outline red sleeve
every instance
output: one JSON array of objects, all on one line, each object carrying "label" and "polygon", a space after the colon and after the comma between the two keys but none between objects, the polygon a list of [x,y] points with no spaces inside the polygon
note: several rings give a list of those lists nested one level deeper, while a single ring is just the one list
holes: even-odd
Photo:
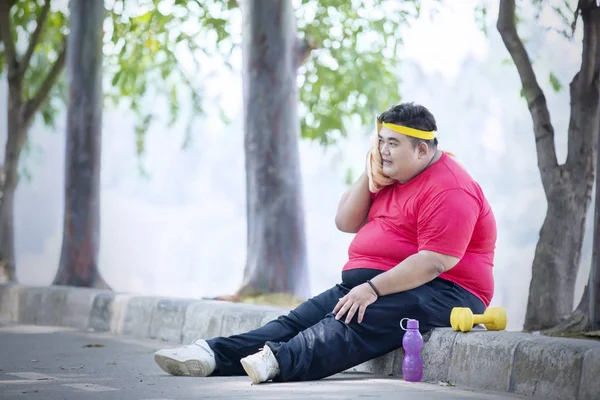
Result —
[{"label": "red sleeve", "polygon": [[467,248],[472,236],[474,228],[480,213],[480,203],[478,199],[460,189],[450,189],[439,194],[426,204],[422,204],[419,208],[417,227],[418,250],[427,250],[455,257],[462,258]]}]

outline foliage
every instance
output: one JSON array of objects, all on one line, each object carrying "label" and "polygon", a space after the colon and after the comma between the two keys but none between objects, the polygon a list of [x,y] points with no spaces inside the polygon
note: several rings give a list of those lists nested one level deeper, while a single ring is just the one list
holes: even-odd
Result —
[{"label": "foliage", "polygon": [[[125,104],[136,114],[136,141],[138,154],[144,154],[144,134],[154,118],[152,106],[146,99],[166,98],[169,111],[169,124],[173,124],[180,116],[180,105],[182,101],[179,88],[185,87],[190,97],[191,117],[202,114],[200,90],[189,78],[190,73],[183,69],[181,59],[183,46],[187,51],[182,55],[192,57],[198,67],[195,55],[201,52],[210,56],[209,46],[202,47],[197,38],[212,30],[216,31],[220,39],[226,35],[224,19],[211,16],[209,9],[213,13],[214,6],[222,3],[217,1],[182,1],[148,0],[129,1],[121,0],[106,0],[107,16],[104,26],[104,75],[106,79],[104,86],[106,105]],[[27,101],[36,93],[63,46],[68,30],[68,9],[64,3],[60,9],[53,2],[46,18],[41,35],[34,48],[30,64],[23,79],[23,100]],[[14,40],[19,53],[24,54],[37,25],[36,21],[43,12],[45,0],[16,0],[11,10],[10,19],[12,23]],[[63,73],[39,111],[45,124],[53,127],[59,110],[64,107],[66,99],[66,81]],[[0,44],[0,75],[6,68],[4,47]],[[188,143],[187,136],[184,144]]]},{"label": "foliage", "polygon": [[[577,7],[578,0],[561,0],[557,1],[537,0],[533,0],[530,2],[517,2],[515,16],[517,24],[522,23],[524,14],[531,14],[542,29],[547,32],[555,32],[569,40],[573,39],[579,15],[579,11]],[[490,14],[490,3],[485,1],[479,0],[482,1],[474,6],[474,18],[476,23],[484,34],[488,35],[488,18]],[[558,26],[544,26],[542,23],[542,13],[549,12],[557,16],[560,22]],[[550,72],[548,77],[551,88],[556,92],[560,92],[564,86],[563,84],[554,73]],[[503,61],[507,64],[514,64],[510,58]],[[523,88],[520,93],[520,97],[524,98]],[[526,10],[527,6],[531,10]]]},{"label": "foliage", "polygon": [[[155,0],[106,0],[107,20],[105,24],[105,74],[111,83],[105,86],[106,95],[112,104],[126,103],[137,117],[136,132],[136,145],[138,154],[143,154],[145,134],[154,119],[154,100],[166,99],[169,113],[167,125],[171,126],[181,117],[182,89],[189,95],[190,114],[183,146],[189,145],[193,118],[204,114],[200,84],[190,77],[197,75],[200,69],[199,56],[212,57],[227,50],[224,46],[217,46],[229,35],[228,21],[222,16],[228,5],[221,1],[179,0],[175,1]],[[194,65],[191,71],[185,70],[188,64]],[[217,45],[210,45],[207,41],[214,41]]]},{"label": "foliage", "polygon": [[[41,38],[33,49],[29,65],[25,72],[22,83],[22,98],[24,103],[34,97],[40,89],[47,75],[58,56],[68,31],[67,16],[64,11],[51,8],[47,16]],[[38,17],[42,13],[45,1],[39,0],[17,0],[11,10],[10,18],[13,30],[13,40],[16,44],[16,48],[19,53],[24,54],[29,43],[29,39],[35,30]],[[47,125],[54,126],[55,118],[61,105],[66,100],[66,83],[64,77],[61,77],[54,86],[49,96],[50,100],[43,103],[40,109],[40,115]],[[0,40],[0,76],[5,72],[6,64],[3,44]]]},{"label": "foliage", "polygon": [[379,0],[302,0],[302,4],[297,8],[297,25],[300,36],[316,41],[318,48],[299,70],[302,135],[307,138],[317,139],[324,144],[331,144],[338,138],[347,134],[348,129],[344,124],[354,116],[358,116],[360,125],[374,124],[375,114],[400,101],[397,65],[400,58],[398,46],[402,44],[402,28],[419,15],[420,1],[415,0],[402,2]]},{"label": "foliage", "polygon": [[482,3],[484,4],[479,4],[475,6],[474,11],[474,16],[475,22],[479,27],[487,38],[488,34],[488,28],[486,19],[488,15],[488,9],[489,5],[486,3]]},{"label": "foliage", "polygon": [[[233,15],[240,12],[235,1],[205,0],[106,0],[107,18],[105,23],[104,54],[105,97],[107,105],[126,105],[136,116],[136,142],[138,154],[143,154],[145,133],[155,118],[156,101],[165,101],[169,112],[167,124],[172,124],[181,119],[181,103],[188,103],[191,107],[184,147],[191,141],[190,126],[193,118],[203,114],[202,87],[197,78],[200,72],[207,73],[202,61],[222,58],[224,67],[231,67],[229,59],[241,42],[232,29]],[[420,0],[400,2],[389,0],[296,0],[298,35],[317,45],[312,55],[299,69],[301,127],[303,137],[317,140],[323,144],[330,144],[353,128],[348,128],[350,116],[358,116],[360,124],[372,124],[376,113],[401,100],[397,75],[398,47],[402,42],[402,27],[419,14]],[[35,92],[49,67],[56,58],[68,29],[68,8],[57,9],[54,2],[25,79],[24,96]],[[44,0],[17,0],[10,11],[18,50],[23,50],[36,26],[35,21],[43,9]],[[53,125],[59,109],[65,100],[65,81],[63,75],[40,110],[44,123]],[[4,49],[0,46],[0,74],[4,66]]]},{"label": "foliage", "polygon": [[544,29],[551,31],[555,31],[568,39],[572,39],[574,34],[579,13],[577,6],[578,0],[572,0],[554,1],[550,2],[546,0],[534,0],[533,5],[535,9],[535,17],[539,23],[542,12],[546,11],[546,6],[548,6],[559,18],[561,22],[561,27],[547,27]]},{"label": "foliage", "polygon": [[[324,144],[334,143],[336,138],[347,135],[348,129],[345,125],[351,116],[358,116],[360,124],[372,124],[375,113],[400,100],[396,70],[402,27],[419,14],[420,1],[413,0],[401,3],[390,0],[301,0],[296,10],[298,35],[316,46],[314,53],[299,69],[301,131],[303,137],[317,140]],[[240,12],[235,1],[188,1],[140,0],[136,2],[143,11],[132,16],[123,16],[124,0],[116,0],[111,10],[113,30],[111,36],[115,48],[110,53],[120,53],[113,60],[114,77],[111,83],[120,89],[112,95],[116,98],[132,99],[131,106],[144,123],[138,130],[138,149],[143,149],[143,129],[152,119],[151,114],[141,115],[137,93],[145,93],[148,84],[159,79],[162,93],[168,96],[172,123],[179,115],[177,87],[183,81],[187,87],[193,87],[193,80],[187,77],[178,61],[176,49],[184,47],[194,56],[196,74],[201,68],[197,55],[210,59],[220,57],[224,59],[224,66],[232,68],[229,58],[240,44],[241,39],[233,34],[232,24],[234,14]],[[202,112],[200,96],[192,90],[193,111],[197,114]],[[176,71],[179,79],[167,76],[170,71]],[[199,43],[199,37],[208,39]],[[166,8],[165,3],[174,3]]]}]

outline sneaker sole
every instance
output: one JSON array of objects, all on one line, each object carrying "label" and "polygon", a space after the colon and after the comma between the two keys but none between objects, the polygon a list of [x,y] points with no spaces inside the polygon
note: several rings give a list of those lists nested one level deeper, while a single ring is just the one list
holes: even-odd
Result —
[{"label": "sneaker sole", "polygon": [[263,382],[261,378],[256,370],[251,363],[244,359],[241,359],[240,361],[246,373],[252,380],[255,384],[259,384]]},{"label": "sneaker sole", "polygon": [[209,375],[208,371],[209,367],[205,365],[198,360],[189,360],[181,361],[159,354],[155,354],[154,359],[158,366],[165,372],[171,375],[178,376],[184,376],[205,377]]}]

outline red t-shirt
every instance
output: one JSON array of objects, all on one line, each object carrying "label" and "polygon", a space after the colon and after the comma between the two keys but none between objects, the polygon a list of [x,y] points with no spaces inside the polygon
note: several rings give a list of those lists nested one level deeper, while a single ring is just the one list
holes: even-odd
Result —
[{"label": "red t-shirt", "polygon": [[456,266],[440,275],[444,279],[454,282],[481,299],[485,306],[489,306],[494,293],[494,280],[492,272],[496,239],[496,222],[491,208],[480,187],[467,172],[445,153],[441,158],[412,180],[404,184],[397,183],[385,187],[374,196],[368,215],[368,221],[358,232],[351,243],[348,251],[349,259],[343,268],[344,271],[359,268],[389,270],[411,255],[421,250],[427,250],[461,258]]}]

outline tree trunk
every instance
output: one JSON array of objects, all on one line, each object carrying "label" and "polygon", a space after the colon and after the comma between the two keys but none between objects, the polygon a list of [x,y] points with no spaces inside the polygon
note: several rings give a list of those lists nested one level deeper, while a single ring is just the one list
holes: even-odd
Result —
[{"label": "tree trunk", "polygon": [[59,268],[53,283],[57,285],[64,285],[107,288],[98,271],[98,257],[100,237],[100,179],[102,108],[102,48],[104,12],[103,1],[70,0],[70,30],[67,59],[69,94],[67,122],[66,166],[65,181],[65,200],[63,238]]},{"label": "tree trunk", "polygon": [[16,281],[15,266],[14,222],[14,199],[18,181],[18,169],[20,154],[25,141],[27,131],[29,128],[22,119],[20,93],[21,93],[20,84],[12,82],[9,88],[8,105],[8,131],[4,163],[0,171],[0,282],[12,282]]},{"label": "tree trunk", "polygon": [[2,189],[2,199],[0,203],[0,283],[12,282],[16,281],[15,266],[14,221],[14,204],[15,188],[10,188],[5,185]]},{"label": "tree trunk", "polygon": [[[598,254],[600,238],[598,233],[600,228],[598,212],[596,211],[595,221],[594,248],[593,262],[590,271],[590,276],[579,304],[569,319],[561,326],[557,327],[557,329],[579,332],[589,330],[596,331],[600,330],[600,265],[598,262]],[[577,324],[578,319],[582,322]],[[599,198],[597,194],[596,200]]]},{"label": "tree trunk", "polygon": [[595,331],[600,329],[600,239],[600,152],[597,147],[600,143],[600,128],[596,140],[596,165],[595,186],[596,188],[594,214],[593,245],[592,264],[590,268],[590,275],[586,289],[589,288],[588,300],[583,296],[579,307],[584,307],[587,300],[587,309],[591,325],[591,330]]},{"label": "tree trunk", "polygon": [[595,182],[596,190],[595,195],[594,218],[593,240],[592,249],[592,262],[590,268],[588,283],[585,287],[581,300],[576,308],[567,320],[550,329],[545,332],[547,334],[568,334],[587,331],[589,330],[596,331],[600,330],[600,260],[599,256],[600,246],[600,175],[600,153],[597,148],[600,138],[600,128],[596,134],[595,142],[590,144],[596,147],[595,157],[596,159],[596,167]]},{"label": "tree trunk", "polygon": [[[600,314],[598,311],[600,304],[598,293],[600,289],[600,281],[596,278],[594,282],[596,295],[595,296],[595,317],[592,321],[590,309],[590,284],[586,285],[580,301],[578,305],[568,318],[559,324],[542,332],[545,334],[553,336],[570,336],[575,333],[579,333],[592,330],[593,331],[597,331],[600,326]],[[592,271],[590,269],[590,280],[591,282]],[[596,268],[596,276],[598,276],[598,272]]]},{"label": "tree trunk", "polygon": [[530,283],[529,294],[524,326],[524,330],[529,331],[542,330],[556,325],[563,321],[571,314],[573,307],[574,288],[579,264],[584,233],[585,218],[589,203],[590,190],[584,184],[576,187],[562,183],[557,185],[549,197],[546,217],[542,226],[532,266],[532,278]]},{"label": "tree trunk", "polygon": [[597,237],[600,236],[598,229],[600,229],[598,213],[596,213],[595,223],[594,252],[594,258],[595,262],[592,263],[589,280],[577,309],[583,311],[587,316],[590,323],[590,329],[596,331],[600,330],[600,265],[598,258],[599,245],[600,239]]},{"label": "tree trunk", "polygon": [[298,94],[296,81],[298,60],[295,21],[292,3],[286,0],[249,0],[243,4],[243,46],[244,68],[243,72],[247,206],[247,257],[243,284],[238,293],[242,295],[285,292],[304,300],[309,296],[302,190],[298,148],[299,124],[297,113]]}]

